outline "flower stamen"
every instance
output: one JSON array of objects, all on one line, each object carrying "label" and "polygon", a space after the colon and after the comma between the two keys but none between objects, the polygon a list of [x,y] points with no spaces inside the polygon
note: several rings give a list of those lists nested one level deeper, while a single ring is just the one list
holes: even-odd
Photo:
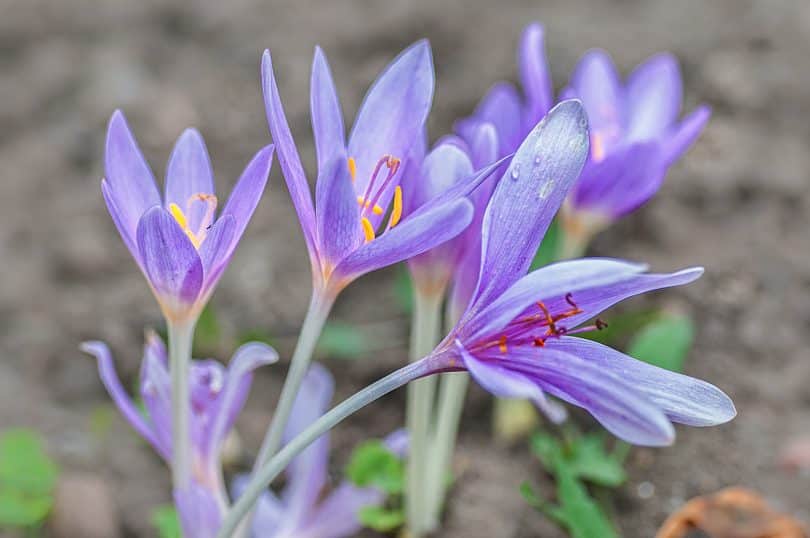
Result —
[{"label": "flower stamen", "polygon": [[[217,198],[214,194],[198,193],[190,196],[186,204],[186,213],[177,204],[173,202],[169,204],[169,212],[190,240],[195,249],[199,249],[213,223],[218,202]],[[196,232],[191,230],[189,221],[187,214],[191,214],[192,206],[196,202],[201,202],[206,204],[206,210],[204,215]]]}]

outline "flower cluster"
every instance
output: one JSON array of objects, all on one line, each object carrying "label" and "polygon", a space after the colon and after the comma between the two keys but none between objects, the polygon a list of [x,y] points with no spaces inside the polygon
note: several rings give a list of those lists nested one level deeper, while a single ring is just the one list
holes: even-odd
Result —
[{"label": "flower cluster", "polygon": [[[559,262],[528,272],[539,245],[558,212],[565,232],[578,246],[559,257],[581,253],[591,236],[648,200],[659,187],[667,170],[696,139],[710,115],[703,106],[679,122],[682,89],[676,61],[669,55],[658,55],[639,66],[623,84],[607,54],[597,50],[584,56],[559,99],[555,99],[545,58],[543,28],[535,23],[524,30],[519,49],[521,91],[506,82],[494,85],[472,114],[456,122],[454,132],[429,146],[426,125],[434,90],[433,56],[426,40],[411,45],[387,66],[368,91],[347,138],[339,99],[325,54],[317,47],[312,64],[310,105],[317,164],[314,199],[282,105],[270,51],[262,57],[261,74],[268,126],[273,142],[255,154],[220,212],[208,152],[198,131],[188,129],[178,140],[168,163],[163,197],[122,113],[114,112],[108,131],[102,192],[114,222],[156,297],[168,325],[169,347],[154,333],[147,335],[139,387],[143,411],[128,397],[116,375],[109,349],[101,342],[86,342],[83,349],[97,358],[101,379],[121,413],[172,469],[175,501],[186,537],[234,535],[333,537],[348,536],[359,530],[358,509],[384,503],[384,492],[347,483],[328,488],[328,430],[353,412],[398,387],[431,375],[462,370],[496,396],[529,399],[555,422],[566,418],[562,402],[583,408],[615,435],[638,445],[662,446],[674,442],[673,422],[702,427],[726,422],[736,414],[731,400],[714,385],[641,362],[608,347],[576,335],[605,326],[597,316],[615,303],[638,294],[693,282],[704,270],[695,267],[668,274],[647,273],[645,265],[607,258],[586,258]],[[249,392],[254,368],[277,361],[274,349],[253,342],[238,349],[227,368],[215,360],[191,360],[191,344],[196,321],[227,266],[265,189],[274,151],[299,219],[311,263],[313,296],[272,421],[253,470],[226,488],[220,453]],[[311,363],[314,346],[337,295],[364,273],[407,260],[418,295],[434,297],[437,310],[446,295],[451,329],[443,339],[423,339],[412,364],[369,386],[327,412],[335,386],[325,367]],[[385,441],[402,458],[409,443],[416,458],[430,451],[417,427],[409,440],[399,431]],[[285,467],[288,479],[280,496],[266,488]],[[434,452],[441,455],[455,436],[451,425]],[[429,482],[442,491],[442,463]],[[435,503],[440,493],[415,491]]]}]

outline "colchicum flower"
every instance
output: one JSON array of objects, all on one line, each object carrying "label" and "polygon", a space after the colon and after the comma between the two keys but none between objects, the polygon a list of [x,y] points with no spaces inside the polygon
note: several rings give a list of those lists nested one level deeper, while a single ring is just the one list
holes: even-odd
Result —
[{"label": "colchicum flower", "polygon": [[246,168],[217,218],[218,199],[215,194],[210,158],[201,135],[194,129],[186,130],[177,141],[167,167],[164,197],[162,201],[153,175],[129,129],[123,113],[116,111],[110,120],[106,142],[105,163],[106,178],[101,181],[102,192],[109,211],[123,239],[145,276],[168,320],[173,321],[194,320],[207,302],[216,284],[227,266],[265,187],[272,160],[273,146],[269,145],[258,152]]},{"label": "colchicum flower", "polygon": [[[191,398],[190,432],[191,436],[192,479],[187,488],[173,492],[185,535],[203,538],[215,535],[228,502],[222,474],[220,455],[223,444],[247,398],[252,380],[252,371],[257,367],[277,362],[278,356],[273,349],[262,343],[248,343],[237,349],[227,368],[215,360],[196,360],[192,362],[189,381]],[[172,466],[172,394],[167,352],[163,342],[154,332],[148,332],[145,344],[140,376],[140,393],[145,409],[143,414],[124,389],[116,373],[109,348],[103,342],[95,341],[84,343],[81,349],[97,358],[100,378],[117,408],[138,434],[146,440],[168,465]]]},{"label": "colchicum flower", "polygon": [[482,258],[477,286],[471,301],[457,325],[424,362],[433,371],[468,370],[480,385],[500,397],[531,399],[554,420],[563,419],[563,409],[547,398],[547,394],[586,409],[610,431],[629,442],[642,445],[666,445],[675,438],[671,421],[700,427],[727,422],[736,414],[732,402],[722,391],[705,382],[649,365],[600,344],[571,335],[603,327],[601,319],[589,326],[582,325],[619,301],[647,291],[688,283],[699,277],[703,269],[689,269],[671,274],[644,274],[645,266],[609,259],[584,259],[550,265],[525,275],[548,226],[583,167],[588,154],[587,120],[581,104],[568,100],[555,107],[518,150],[502,180],[497,184],[484,217],[482,231]]},{"label": "colchicum flower", "polygon": [[[363,507],[381,505],[385,499],[385,493],[375,488],[360,488],[348,482],[343,482],[323,496],[328,484],[329,436],[324,434],[298,455],[288,466],[286,486],[279,497],[267,489],[256,503],[251,535],[258,538],[341,538],[355,535],[362,527],[357,514]],[[321,365],[313,363],[305,376],[294,404],[292,413],[285,434],[285,440],[293,439],[326,412],[332,399],[334,391],[334,381],[330,373]],[[386,437],[385,443],[389,450],[402,457],[407,449],[407,436],[402,429]],[[235,497],[239,497],[249,479],[247,475],[238,477],[234,484]]]},{"label": "colchicum flower", "polygon": [[491,170],[486,170],[477,177],[467,179],[461,186],[406,216],[402,209],[413,204],[408,198],[415,195],[403,189],[403,170],[419,170],[407,162],[414,148],[424,143],[424,124],[432,102],[434,79],[430,48],[426,41],[420,41],[403,52],[388,66],[371,87],[359,111],[347,143],[340,106],[326,58],[319,48],[315,50],[311,83],[311,116],[317,156],[318,172],[314,207],[304,171],[282,108],[269,51],[265,53],[262,66],[265,103],[270,131],[277,148],[279,161],[303,230],[313,269],[314,287],[326,295],[333,296],[360,275],[401,261],[426,251],[459,234],[472,220],[472,205],[464,198]]}]

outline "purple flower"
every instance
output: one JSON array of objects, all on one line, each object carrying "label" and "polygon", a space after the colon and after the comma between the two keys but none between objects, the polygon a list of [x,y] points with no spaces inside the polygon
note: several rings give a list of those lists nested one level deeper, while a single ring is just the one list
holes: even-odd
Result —
[{"label": "purple flower", "polygon": [[636,68],[623,85],[609,56],[603,51],[596,50],[588,53],[581,59],[572,76],[568,88],[561,93],[564,98],[580,98],[587,111],[590,125],[591,151],[580,180],[572,191],[566,210],[571,216],[586,212],[583,223],[602,220],[609,222],[633,211],[652,197],[660,188],[667,170],[697,138],[710,117],[710,109],[703,104],[682,121],[678,120],[682,102],[682,83],[677,60],[670,54],[655,55]]},{"label": "purple flower", "polygon": [[264,53],[262,75],[268,124],[277,148],[279,161],[303,230],[312,265],[315,288],[334,295],[358,276],[419,254],[459,234],[472,220],[472,205],[463,197],[480,183],[482,175],[471,178],[461,186],[404,217],[403,209],[412,195],[400,185],[404,170],[414,170],[407,160],[424,140],[424,124],[432,102],[434,79],[430,48],[426,41],[420,41],[404,51],[383,71],[367,93],[346,143],[341,109],[325,55],[318,47],[314,56],[311,83],[311,112],[318,167],[314,206],[304,170],[283,111],[269,51]]},{"label": "purple flower", "polygon": [[[192,362],[190,378],[191,410],[190,426],[192,441],[192,480],[187,489],[174,493],[187,536],[209,536],[203,532],[191,532],[200,522],[195,513],[204,513],[211,523],[203,525],[213,537],[219,525],[219,518],[227,502],[221,473],[220,456],[222,446],[246,400],[252,380],[252,371],[259,366],[273,363],[279,358],[273,349],[261,343],[248,343],[238,349],[231,360],[227,369],[215,360],[196,360]],[[114,403],[127,421],[156,451],[168,464],[172,464],[171,384],[166,349],[161,339],[154,332],[149,332],[145,343],[140,378],[140,393],[146,413],[141,412],[125,391],[116,373],[109,348],[102,342],[96,341],[84,343],[81,349],[97,358],[100,377]],[[205,507],[218,508],[213,513]],[[184,526],[194,521],[195,527]]]},{"label": "purple flower", "polygon": [[495,189],[483,219],[481,267],[476,289],[458,324],[425,362],[435,371],[468,370],[479,384],[499,397],[530,398],[555,421],[564,418],[563,408],[546,397],[550,395],[586,409],[610,431],[627,441],[643,445],[666,445],[674,439],[672,421],[701,427],[726,422],[736,414],[731,400],[717,388],[705,382],[642,363],[603,345],[571,335],[601,328],[602,320],[587,326],[583,324],[617,302],[643,292],[688,283],[699,277],[703,269],[689,269],[671,274],[644,274],[645,266],[609,259],[584,259],[550,265],[525,275],[545,232],[585,162],[588,152],[585,112],[579,102],[567,101],[554,108],[519,148],[506,173]]},{"label": "purple flower", "polygon": [[201,135],[194,129],[186,130],[177,141],[167,166],[164,198],[160,196],[151,170],[145,160],[128,126],[123,113],[116,111],[110,121],[107,136],[105,158],[106,178],[101,181],[102,192],[110,213],[123,239],[145,276],[167,318],[171,320],[193,319],[205,305],[232,256],[265,187],[272,159],[273,145],[267,146],[258,152],[246,168],[217,218],[218,201],[214,191],[213,176],[209,156]]},{"label": "purple flower", "polygon": [[[329,437],[326,433],[293,459],[287,470],[287,483],[281,495],[277,496],[269,490],[262,495],[257,503],[252,526],[252,536],[266,538],[338,538],[355,535],[362,527],[358,519],[358,513],[361,508],[381,504],[385,499],[384,493],[374,488],[359,488],[347,482],[342,483],[323,496],[328,480]],[[330,373],[322,366],[316,363],[310,367],[297,395],[289,423],[285,432],[286,441],[291,440],[323,415],[327,410],[334,392],[334,382]],[[385,442],[388,448],[399,455],[403,455],[407,448],[407,435],[401,430],[388,436]],[[243,474],[234,483],[235,498],[240,495],[250,477]]]}]

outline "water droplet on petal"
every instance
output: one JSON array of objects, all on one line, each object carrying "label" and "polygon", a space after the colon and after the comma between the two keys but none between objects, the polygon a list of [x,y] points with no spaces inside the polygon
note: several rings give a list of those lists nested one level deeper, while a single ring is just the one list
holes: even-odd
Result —
[{"label": "water droplet on petal", "polygon": [[515,164],[512,169],[511,172],[511,176],[513,180],[517,180],[519,178],[520,174],[520,166],[519,164]]},{"label": "water droplet on petal", "polygon": [[536,155],[534,159],[534,163],[535,165],[539,165],[542,161],[542,157],[540,155]]},{"label": "water droplet on petal", "polygon": [[554,188],[555,184],[555,180],[549,178],[542,183],[538,192],[538,199],[546,199],[552,192]]}]

